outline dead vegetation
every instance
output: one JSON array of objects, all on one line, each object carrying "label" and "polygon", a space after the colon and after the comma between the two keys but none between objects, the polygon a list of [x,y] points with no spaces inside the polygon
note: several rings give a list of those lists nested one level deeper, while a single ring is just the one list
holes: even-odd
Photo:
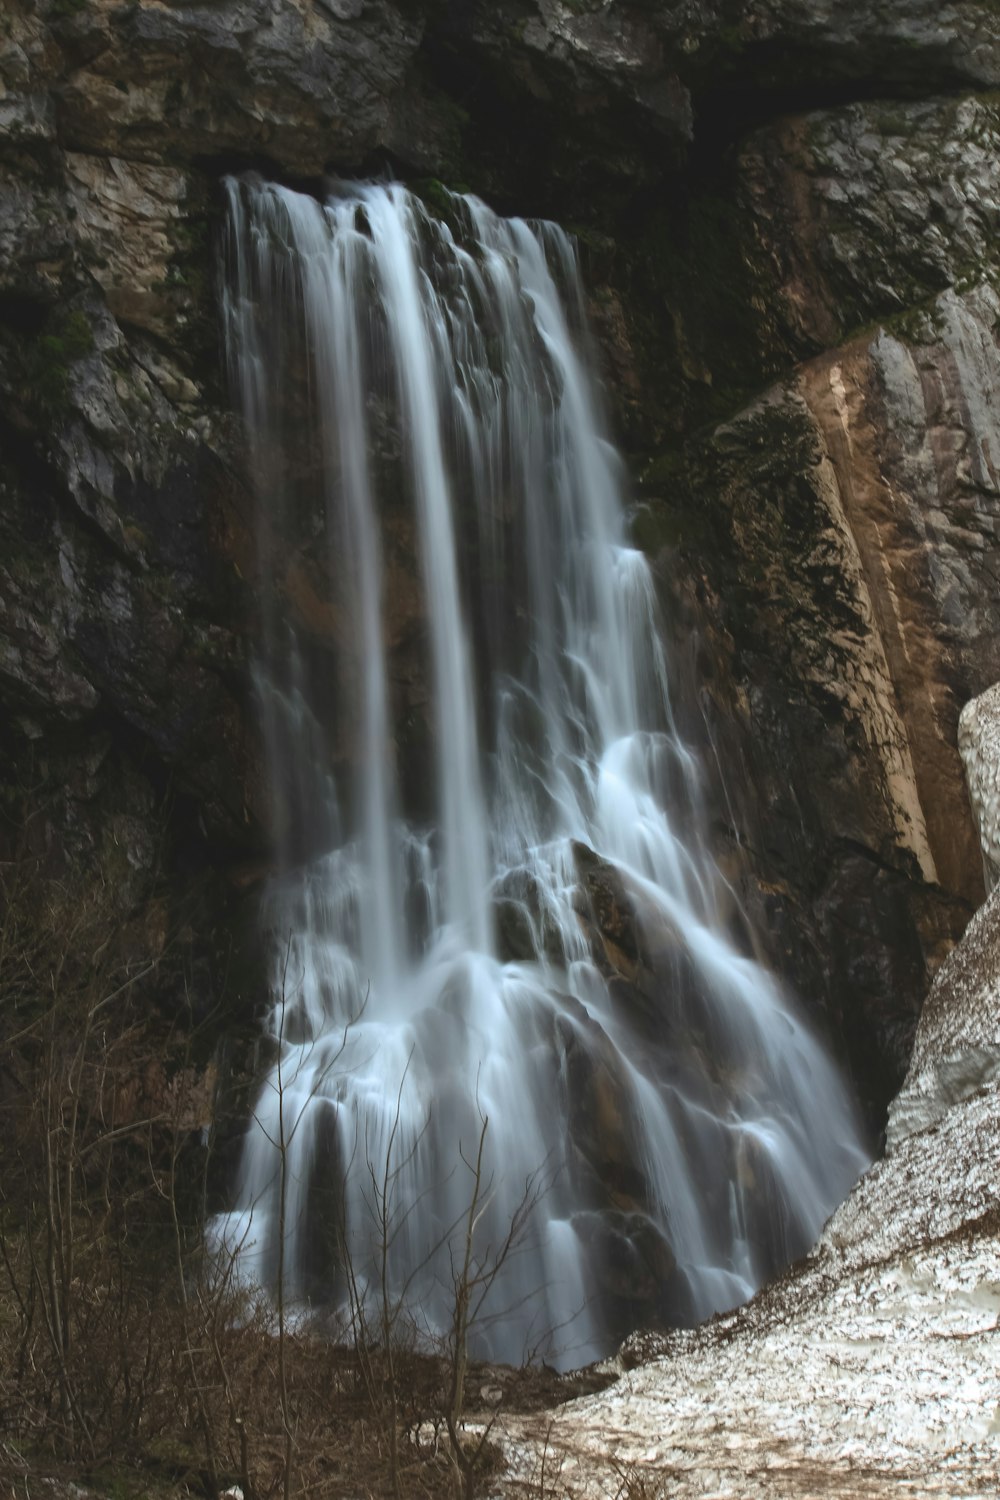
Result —
[{"label": "dead vegetation", "polygon": [[[463,1156],[469,1176],[469,1208],[457,1240],[454,1328],[437,1352],[419,1346],[402,1308],[385,1299],[372,1318],[357,1314],[341,1328],[307,1329],[286,1316],[280,1287],[268,1297],[238,1283],[232,1258],[208,1256],[203,1233],[215,1072],[189,1027],[157,1009],[157,975],[171,960],[169,932],[140,952],[134,940],[136,917],[117,908],[113,885],[100,879],[72,889],[26,857],[0,866],[0,1144],[0,1487],[31,1500],[50,1478],[82,1483],[119,1500],[158,1494],[215,1495],[238,1484],[246,1500],[299,1496],[417,1497],[478,1496],[500,1460],[490,1434],[498,1409],[528,1409],[580,1393],[581,1385],[544,1370],[489,1370],[466,1359],[467,1335],[499,1259],[478,1254],[475,1225],[490,1185],[482,1180],[482,1136]],[[384,1209],[386,1255],[391,1249],[395,1163],[373,1164],[374,1199]],[[469,1428],[470,1410],[486,1414]]]}]

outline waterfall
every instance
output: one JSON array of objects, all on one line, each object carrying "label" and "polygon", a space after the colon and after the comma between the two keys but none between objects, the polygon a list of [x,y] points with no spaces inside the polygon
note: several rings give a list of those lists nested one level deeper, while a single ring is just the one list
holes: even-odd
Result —
[{"label": "waterfall", "polygon": [[582,292],[572,241],[554,225],[501,219],[474,197],[453,197],[439,220],[399,184],[339,184],[324,202],[256,179],[228,180],[224,312],[228,356],[259,494],[262,614],[257,686],[269,756],[280,864],[264,903],[274,951],[273,1064],[253,1108],[232,1208],[210,1227],[246,1277],[272,1286],[280,1264],[285,1302],[358,1314],[384,1292],[428,1343],[449,1331],[470,1208],[475,1199],[473,1353],[517,1362],[535,1353],[567,1367],[589,1361],[640,1316],[691,1323],[746,1299],[769,1273],[807,1247],[866,1162],[848,1094],[820,1045],[776,983],[732,938],[734,900],[706,850],[696,761],[675,730],[651,572],[625,535],[621,463],[606,433],[589,359]]}]

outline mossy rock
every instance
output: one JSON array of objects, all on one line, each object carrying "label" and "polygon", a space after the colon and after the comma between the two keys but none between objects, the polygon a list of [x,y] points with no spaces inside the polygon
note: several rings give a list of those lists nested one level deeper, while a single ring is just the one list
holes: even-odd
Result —
[{"label": "mossy rock", "polygon": [[69,401],[71,373],[74,366],[93,352],[94,342],[91,326],[83,311],[75,310],[67,313],[49,312],[39,332],[21,341],[18,356],[23,391],[32,402],[51,415],[65,411]]}]

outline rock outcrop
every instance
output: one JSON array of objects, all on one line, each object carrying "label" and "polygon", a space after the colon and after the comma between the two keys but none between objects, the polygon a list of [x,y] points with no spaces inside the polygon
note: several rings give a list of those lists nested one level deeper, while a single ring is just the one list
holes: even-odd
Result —
[{"label": "rock outcrop", "polygon": [[[1000,13],[995,0],[150,0],[8,0],[0,27],[0,918],[20,899],[11,871],[38,867],[64,890],[110,889],[117,939],[168,1016],[207,1022],[199,1047],[255,1014],[265,981],[254,890],[273,855],[271,810],[252,669],[262,591],[279,590],[324,666],[351,620],[317,604],[314,516],[268,574],[258,558],[272,521],[257,505],[224,368],[217,305],[222,173],[254,169],[317,190],[325,176],[393,171],[440,200],[440,182],[474,190],[508,211],[556,216],[579,231],[614,418],[637,482],[633,539],[654,557],[675,636],[676,710],[714,783],[712,843],[766,955],[791,982],[848,1060],[875,1126],[888,1119],[888,1148],[805,1262],[752,1304],[700,1331],[627,1345],[615,1389],[549,1416],[507,1423],[512,1480],[582,1497],[662,1482],[674,1493],[983,1495],[998,1488],[1000,1051],[996,890],[957,942],[982,896],[981,861],[960,775],[965,754],[989,880],[997,871],[995,717],[1000,658]],[[610,1293],[630,1317],[655,1317],[672,1263],[661,1239],[634,1231],[643,1184],[628,1180],[612,1073],[574,1058],[582,1168],[618,1197],[623,1237],[606,1247]],[[430,717],[416,646],[423,628],[413,539],[404,516],[389,518],[390,639],[407,716],[407,775],[420,795]],[[628,890],[581,858],[580,919],[628,1005],[648,1002],[652,937],[637,930]],[[509,954],[518,956],[526,893],[514,892],[501,911]],[[387,403],[383,463],[398,447]]]}]

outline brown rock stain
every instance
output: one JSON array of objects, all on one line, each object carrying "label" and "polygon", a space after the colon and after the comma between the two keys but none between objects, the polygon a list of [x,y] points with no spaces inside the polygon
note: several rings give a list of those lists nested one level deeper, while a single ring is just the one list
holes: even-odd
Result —
[{"label": "brown rock stain", "polygon": [[931,544],[922,526],[916,497],[901,494],[885,475],[883,457],[890,438],[873,397],[874,373],[867,343],[856,343],[809,363],[801,372],[800,389],[819,432],[835,476],[839,504],[856,546],[873,613],[873,623],[888,671],[893,701],[882,705],[901,730],[902,765],[885,770],[899,810],[912,827],[909,843],[928,877],[974,903],[981,895],[974,833],[965,798],[955,739],[958,710],[953,684],[957,668],[940,629],[940,609],[930,576]]}]

